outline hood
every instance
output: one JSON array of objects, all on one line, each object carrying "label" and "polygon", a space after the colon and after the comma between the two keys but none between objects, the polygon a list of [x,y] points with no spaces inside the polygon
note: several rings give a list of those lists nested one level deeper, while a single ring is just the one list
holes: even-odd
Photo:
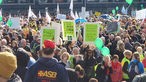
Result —
[{"label": "hood", "polygon": [[57,63],[57,61],[53,58],[41,58],[37,61],[39,62],[43,65],[50,68],[55,66]]}]

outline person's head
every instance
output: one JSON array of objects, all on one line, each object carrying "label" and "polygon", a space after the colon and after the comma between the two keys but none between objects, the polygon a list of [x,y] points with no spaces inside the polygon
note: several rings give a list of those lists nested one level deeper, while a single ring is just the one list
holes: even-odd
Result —
[{"label": "person's head", "polygon": [[89,82],[97,82],[99,81],[95,78],[90,78]]},{"label": "person's head", "polygon": [[62,48],[60,52],[60,56],[61,55],[65,52],[67,52],[67,49],[66,48]]},{"label": "person's head", "polygon": [[45,40],[44,43],[44,45],[42,51],[42,56],[45,57],[53,57],[54,55],[55,43],[49,40]]},{"label": "person's head", "polygon": [[78,78],[83,78],[85,74],[85,73],[84,69],[80,66],[82,65],[76,65],[75,69],[76,75],[77,73]]},{"label": "person's head", "polygon": [[18,47],[18,43],[15,39],[14,41],[13,39],[12,44],[11,46],[14,47]]},{"label": "person's head", "polygon": [[140,61],[140,56],[138,52],[134,52],[133,56],[134,58],[135,59],[139,61]]},{"label": "person's head", "polygon": [[64,52],[60,57],[61,60],[63,61],[67,61],[69,58],[69,53],[68,52]]},{"label": "person's head", "polygon": [[140,46],[138,46],[136,50],[137,50],[138,53],[142,55],[143,51],[142,47]]},{"label": "person's head", "polygon": [[132,56],[132,52],[129,50],[125,50],[124,53],[123,53],[126,58],[131,59]]},{"label": "person's head", "polygon": [[79,48],[75,47],[73,49],[73,55],[78,55],[79,53]]},{"label": "person's head", "polygon": [[18,48],[17,51],[17,53],[15,54],[17,58],[17,63],[18,67],[24,67],[24,69],[27,65],[30,59],[30,58],[26,51],[22,48]]},{"label": "person's head", "polygon": [[3,45],[7,45],[7,40],[6,39],[2,39],[1,42],[1,47]]},{"label": "person's head", "polygon": [[104,56],[103,59],[104,62],[106,63],[110,62],[111,58],[110,60],[110,56]]},{"label": "person's head", "polygon": [[115,64],[116,63],[119,61],[119,56],[118,55],[114,55],[112,58],[112,60]]},{"label": "person's head", "polygon": [[8,81],[16,69],[17,67],[17,62],[16,58],[12,53],[6,52],[0,52],[0,82],[7,82],[7,79]]},{"label": "person's head", "polygon": [[23,47],[23,48],[27,45],[27,41],[24,39],[22,39],[20,43],[21,47]]},{"label": "person's head", "polygon": [[117,43],[117,49],[120,51],[124,51],[125,47],[125,45],[123,41],[121,40],[120,39]]}]

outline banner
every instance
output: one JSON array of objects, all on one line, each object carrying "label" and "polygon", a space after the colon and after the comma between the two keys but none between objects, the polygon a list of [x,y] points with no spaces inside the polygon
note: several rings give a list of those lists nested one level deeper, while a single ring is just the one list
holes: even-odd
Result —
[{"label": "banner", "polygon": [[97,23],[87,23],[85,24],[84,33],[84,42],[87,43],[94,43],[94,41],[95,41],[98,36],[99,38],[99,24]]},{"label": "banner", "polygon": [[18,17],[11,17],[11,20],[12,24],[10,28],[13,29],[19,29],[20,30],[21,29],[20,22],[20,18]]},{"label": "banner", "polygon": [[44,28],[42,29],[41,30],[41,48],[42,48],[44,40],[50,40],[54,42],[57,42],[56,37],[56,30],[53,28]]},{"label": "banner", "polygon": [[64,20],[60,21],[62,22],[62,28],[63,40],[68,40],[69,41],[76,40],[76,33],[75,22],[72,20]]},{"label": "banner", "polygon": [[136,11],[136,19],[142,19],[146,18],[146,9],[141,9],[143,10]]},{"label": "banner", "polygon": [[66,15],[64,14],[57,14],[57,19],[66,19]]},{"label": "banner", "polygon": [[119,32],[120,28],[120,23],[118,22],[112,22],[108,24],[107,28],[107,32],[110,33],[115,33]]}]

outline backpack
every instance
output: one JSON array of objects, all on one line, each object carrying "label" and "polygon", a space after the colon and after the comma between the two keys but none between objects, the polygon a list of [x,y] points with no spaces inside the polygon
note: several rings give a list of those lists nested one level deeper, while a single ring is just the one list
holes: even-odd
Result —
[{"label": "backpack", "polygon": [[128,69],[130,79],[132,79],[137,75],[139,74],[138,64],[139,62],[134,63],[136,62],[132,62],[129,68],[129,71]]}]

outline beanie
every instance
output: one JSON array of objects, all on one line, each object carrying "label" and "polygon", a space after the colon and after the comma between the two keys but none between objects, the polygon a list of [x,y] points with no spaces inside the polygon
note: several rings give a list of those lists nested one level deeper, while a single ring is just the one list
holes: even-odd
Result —
[{"label": "beanie", "polygon": [[15,70],[16,70],[17,66],[17,62],[16,58],[12,53],[6,52],[0,52],[0,76],[4,78],[9,79],[12,75]]},{"label": "beanie", "polygon": [[55,43],[49,40],[44,40],[44,48],[49,48],[54,49],[55,47]]}]

